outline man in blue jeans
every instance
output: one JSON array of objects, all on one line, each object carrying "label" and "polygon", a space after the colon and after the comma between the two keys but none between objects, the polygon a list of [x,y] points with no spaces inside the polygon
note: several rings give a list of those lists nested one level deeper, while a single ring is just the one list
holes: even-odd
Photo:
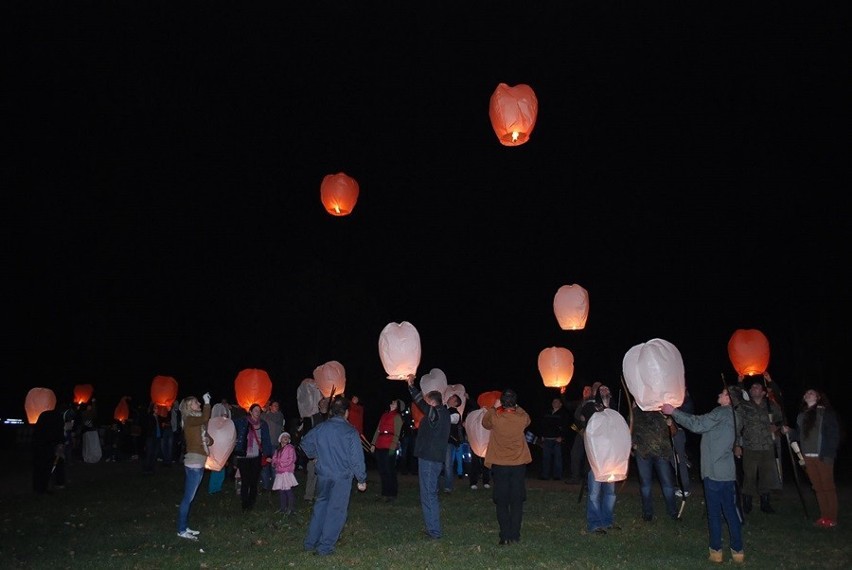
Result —
[{"label": "man in blue jeans", "polygon": [[415,376],[411,373],[407,378],[412,401],[424,414],[419,426],[415,446],[414,455],[417,457],[420,499],[427,538],[438,539],[442,536],[438,495],[438,483],[444,462],[451,423],[449,410],[443,403],[441,391],[431,391],[424,397],[420,389],[414,385]]},{"label": "man in blue jeans", "polygon": [[456,472],[455,465],[459,447],[463,439],[461,418],[458,408],[461,404],[461,400],[458,395],[453,394],[449,398],[447,402],[448,411],[450,416],[450,433],[448,439],[444,460],[443,477],[443,484],[444,492],[451,493],[454,488],[454,481],[456,477]]},{"label": "man in blue jeans", "polygon": [[664,416],[656,411],[643,411],[633,402],[634,421],[632,439],[633,454],[638,468],[643,521],[652,521],[654,513],[652,490],[655,472],[661,486],[667,513],[673,520],[678,518],[675,496],[675,476],[670,461],[672,450],[669,427]]}]

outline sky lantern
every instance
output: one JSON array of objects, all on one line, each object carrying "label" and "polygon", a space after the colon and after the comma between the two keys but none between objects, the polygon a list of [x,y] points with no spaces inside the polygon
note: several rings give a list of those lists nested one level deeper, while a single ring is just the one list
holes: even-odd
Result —
[{"label": "sky lantern", "polygon": [[345,370],[343,366],[340,362],[332,360],[314,369],[313,376],[317,386],[324,397],[331,397],[332,393],[338,395],[345,393],[346,381]]},{"label": "sky lantern", "polygon": [[492,126],[501,144],[505,146],[518,146],[528,141],[529,137],[535,126],[538,110],[538,103],[535,93],[529,85],[521,84],[511,87],[504,83],[500,83],[492,95],[490,101],[489,113]]},{"label": "sky lantern", "polygon": [[297,405],[299,412],[301,418],[306,418],[318,413],[318,405],[323,396],[316,383],[313,378],[304,378],[297,388]]},{"label": "sky lantern", "polygon": [[[469,413],[464,422],[465,433],[473,453],[480,457],[485,457],[490,437],[491,432],[483,427],[481,422],[483,417],[487,411],[488,407],[482,407]],[[497,392],[499,398],[500,392]]]},{"label": "sky lantern", "polygon": [[562,330],[580,330],[584,329],[587,321],[589,310],[589,298],[587,290],[578,284],[562,285],[555,294],[553,305],[555,315]]},{"label": "sky lantern", "polygon": [[642,344],[637,345],[628,350],[623,359],[623,374],[625,382],[640,409],[644,411],[659,411],[665,402],[675,407],[682,405],[685,395],[685,373],[682,357],[678,349],[671,343],[662,339],[656,338]]},{"label": "sky lantern", "polygon": [[267,372],[261,369],[243,369],[237,376],[234,384],[237,403],[242,408],[248,411],[252,405],[256,403],[264,407],[272,394],[272,382]]},{"label": "sky lantern", "polygon": [[488,408],[492,407],[496,401],[500,399],[502,392],[500,391],[488,391],[480,394],[477,398],[477,403],[480,408]]},{"label": "sky lantern", "polygon": [[341,172],[336,174],[330,174],[325,176],[321,184],[321,201],[327,212],[334,216],[345,216],[350,214],[355,207],[359,194],[359,186],[358,181]]},{"label": "sky lantern", "polygon": [[574,357],[570,350],[562,347],[550,347],[541,351],[538,358],[538,369],[545,386],[551,388],[559,388],[563,392],[572,379],[574,371]]},{"label": "sky lantern", "polygon": [[177,397],[178,391],[178,384],[174,377],[158,375],[153,378],[150,389],[151,401],[156,405],[162,408],[170,409]]},{"label": "sky lantern", "polygon": [[596,481],[603,482],[614,482],[623,480],[627,478],[631,446],[631,436],[629,427],[623,416],[615,410],[607,408],[593,414],[587,424],[584,434],[584,440],[587,456]]},{"label": "sky lantern", "polygon": [[728,354],[734,368],[740,376],[762,375],[767,371],[770,357],[770,348],[768,339],[762,332],[756,329],[737,329],[731,337],[728,343]]},{"label": "sky lantern", "polygon": [[127,401],[128,397],[125,396],[121,398],[114,411],[113,418],[117,421],[122,423],[126,422],[129,418],[130,414],[130,410]]},{"label": "sky lantern", "polygon": [[93,386],[90,384],[79,384],[75,385],[73,393],[73,400],[75,404],[79,405],[88,403],[91,398],[93,394],[94,390]]},{"label": "sky lantern", "polygon": [[207,426],[207,432],[213,441],[212,445],[209,445],[205,468],[214,471],[221,471],[227,464],[229,458],[235,446],[236,432],[234,422],[229,418],[220,416],[209,418]]},{"label": "sky lantern", "polygon": [[55,409],[56,403],[56,396],[50,388],[34,387],[26,394],[24,406],[29,424],[35,424],[39,416],[42,412]]},{"label": "sky lantern", "polygon": [[433,391],[438,391],[443,395],[448,385],[447,378],[444,372],[438,368],[432,368],[428,374],[423,375],[420,381],[420,389],[424,396]]},{"label": "sky lantern", "polygon": [[395,380],[405,380],[409,374],[415,374],[421,358],[421,346],[419,333],[411,323],[404,320],[401,324],[393,322],[386,325],[380,334],[378,345],[380,358],[388,379]]}]

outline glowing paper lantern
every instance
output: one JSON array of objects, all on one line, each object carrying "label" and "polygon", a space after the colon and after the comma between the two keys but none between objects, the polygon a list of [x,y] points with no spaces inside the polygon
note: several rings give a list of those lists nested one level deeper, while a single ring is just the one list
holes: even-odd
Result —
[{"label": "glowing paper lantern", "polygon": [[412,418],[412,422],[415,429],[419,429],[419,426],[422,420],[425,415],[416,404],[413,403],[411,407]]},{"label": "glowing paper lantern", "polygon": [[332,391],[334,395],[339,395],[345,393],[346,381],[345,370],[343,366],[340,362],[332,360],[314,369],[313,374],[317,386],[324,397],[331,397]]},{"label": "glowing paper lantern", "polygon": [[574,370],[574,357],[570,350],[562,347],[550,347],[541,351],[538,358],[538,368],[544,384],[547,387],[564,389],[570,382],[573,376]]},{"label": "glowing paper lantern", "polygon": [[91,398],[93,394],[94,390],[93,386],[90,384],[79,384],[74,387],[74,395],[73,399],[74,403],[79,405],[88,403]]},{"label": "glowing paper lantern", "polygon": [[738,329],[733,334],[728,343],[728,355],[737,373],[743,376],[762,375],[767,371],[770,357],[770,348],[768,339],[762,332],[756,329]]},{"label": "glowing paper lantern", "polygon": [[53,391],[48,388],[37,387],[30,389],[26,396],[24,404],[29,424],[35,424],[39,416],[42,412],[55,409],[56,403],[56,397]]},{"label": "glowing paper lantern", "polygon": [[128,397],[126,396],[121,398],[114,411],[113,419],[122,423],[126,422],[129,418],[130,413],[129,406],[127,402]]},{"label": "glowing paper lantern", "polygon": [[587,456],[596,481],[603,482],[614,482],[626,479],[628,472],[631,444],[631,436],[629,428],[622,415],[614,410],[607,408],[593,414],[587,424],[584,434],[584,440]]},{"label": "glowing paper lantern", "polygon": [[272,391],[272,382],[267,372],[261,369],[244,369],[237,376],[234,383],[237,403],[240,407],[248,411],[254,403],[264,406],[270,398]]},{"label": "glowing paper lantern", "polygon": [[359,195],[359,186],[357,181],[342,172],[325,176],[321,184],[321,200],[327,212],[335,216],[345,216],[350,214],[354,208]]},{"label": "glowing paper lantern", "polygon": [[415,327],[406,320],[401,323],[388,323],[381,332],[378,343],[380,358],[388,379],[405,380],[409,374],[415,374],[421,358],[421,346],[419,334]]},{"label": "glowing paper lantern", "polygon": [[456,407],[462,418],[464,416],[464,412],[468,396],[465,388],[463,384],[455,384],[453,385],[448,385],[442,394],[444,405],[448,402],[450,397],[454,395],[458,396],[460,400],[460,405]]},{"label": "glowing paper lantern", "polygon": [[488,410],[485,406],[471,412],[464,421],[464,427],[472,452],[478,456],[484,458],[486,454],[491,432],[482,426],[482,418]]},{"label": "glowing paper lantern", "polygon": [[529,85],[521,84],[511,87],[501,82],[491,96],[489,113],[492,126],[501,144],[505,146],[517,146],[527,142],[536,122],[538,107],[538,103],[535,93]]},{"label": "glowing paper lantern", "polygon": [[670,342],[658,338],[635,346],[628,350],[623,359],[623,375],[629,391],[633,396],[638,406],[644,411],[659,411],[664,403],[668,403],[675,407],[681,406],[685,397],[685,375],[682,357],[678,349]]},{"label": "glowing paper lantern", "polygon": [[151,385],[150,392],[151,400],[154,404],[163,408],[170,409],[177,397],[178,391],[178,384],[174,377],[157,375],[153,379]]},{"label": "glowing paper lantern", "polygon": [[313,378],[307,378],[302,381],[297,389],[297,405],[301,417],[306,418],[318,413],[318,405],[323,396],[316,383]]},{"label": "glowing paper lantern", "polygon": [[214,443],[208,447],[208,454],[204,468],[214,471],[219,471],[226,466],[229,458],[235,446],[236,431],[234,422],[230,419],[225,417],[212,417],[208,420],[207,431]]},{"label": "glowing paper lantern", "polygon": [[575,284],[561,286],[555,295],[553,305],[555,315],[562,330],[579,330],[584,329],[588,317],[589,309],[589,300],[588,293],[582,286]]},{"label": "glowing paper lantern", "polygon": [[488,391],[490,392],[485,392],[479,395],[477,399],[477,403],[480,408],[488,408],[492,407],[496,401],[500,399],[502,392],[500,391]]},{"label": "glowing paper lantern", "polygon": [[430,372],[422,377],[420,381],[420,388],[424,396],[430,392],[437,391],[443,394],[448,386],[446,374],[441,369],[433,368]]}]

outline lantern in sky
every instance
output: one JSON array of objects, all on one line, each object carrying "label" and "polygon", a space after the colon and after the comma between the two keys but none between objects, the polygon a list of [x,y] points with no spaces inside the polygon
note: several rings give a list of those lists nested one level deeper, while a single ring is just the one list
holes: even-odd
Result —
[{"label": "lantern in sky", "polygon": [[42,412],[55,409],[56,403],[56,396],[50,388],[34,387],[26,395],[24,404],[25,410],[29,424],[35,424],[39,416]]},{"label": "lantern in sky", "polygon": [[473,453],[480,457],[485,457],[490,436],[490,431],[482,426],[482,418],[487,411],[487,407],[482,407],[469,413],[464,422],[465,433]]},{"label": "lantern in sky", "polygon": [[738,329],[733,334],[728,343],[728,354],[734,368],[738,374],[743,376],[762,375],[767,371],[770,357],[770,348],[768,339],[762,332],[756,329]]},{"label": "lantern in sky", "polygon": [[631,437],[630,430],[623,416],[610,408],[594,413],[588,421],[584,434],[584,440],[587,456],[596,481],[603,482],[614,482],[626,479],[628,473],[631,445]]},{"label": "lantern in sky", "polygon": [[324,397],[331,397],[332,393],[338,395],[345,393],[346,381],[345,370],[343,366],[340,362],[332,360],[314,369],[313,376],[317,386]]},{"label": "lantern in sky", "polygon": [[335,174],[330,174],[325,176],[321,184],[321,201],[327,212],[334,216],[345,216],[350,214],[354,208],[359,195],[359,186],[357,181],[344,173],[342,172]]},{"label": "lantern in sky", "polygon": [[177,397],[178,393],[178,384],[174,377],[158,375],[153,378],[150,389],[151,400],[154,404],[163,408],[170,409]]},{"label": "lantern in sky", "polygon": [[432,368],[428,374],[423,375],[420,381],[420,388],[424,396],[433,391],[437,391],[443,394],[448,386],[446,374],[441,369],[437,368]]},{"label": "lantern in sky", "polygon": [[388,379],[399,380],[405,380],[409,374],[415,374],[421,358],[421,345],[418,331],[411,323],[404,321],[400,323],[388,323],[381,332],[378,343],[380,358]]},{"label": "lantern in sky", "polygon": [[680,407],[685,397],[685,373],[682,357],[678,349],[670,342],[658,338],[635,346],[628,350],[623,359],[623,376],[628,388],[640,409],[644,411],[659,411],[664,403],[668,403],[674,407]]},{"label": "lantern in sky", "polygon": [[129,418],[130,413],[129,406],[127,402],[128,396],[123,396],[115,408],[113,418],[117,421],[122,423],[126,422]]},{"label": "lantern in sky", "polygon": [[306,418],[318,413],[318,405],[323,396],[316,383],[313,378],[305,378],[300,384],[297,389],[297,405],[299,412],[301,418]]},{"label": "lantern in sky", "polygon": [[208,447],[208,454],[204,468],[214,471],[221,471],[227,464],[229,458],[235,446],[236,431],[234,422],[228,417],[212,417],[208,420],[207,427],[207,432],[213,440],[213,444]]},{"label": "lantern in sky", "polygon": [[480,408],[488,408],[492,407],[496,401],[500,399],[502,392],[500,391],[489,391],[480,394],[477,398],[477,403]]},{"label": "lantern in sky", "polygon": [[93,386],[90,384],[79,384],[74,387],[73,398],[74,403],[78,405],[88,403],[91,398],[93,394],[94,390]]},{"label": "lantern in sky", "polygon": [[589,309],[589,301],[588,292],[582,286],[575,284],[561,286],[557,291],[554,298],[553,306],[555,315],[562,330],[579,330],[584,329],[588,317]]},{"label": "lantern in sky", "polygon": [[237,402],[240,407],[248,411],[252,405],[256,403],[262,406],[266,405],[272,393],[272,382],[267,372],[261,369],[243,369],[237,376],[234,384]]},{"label": "lantern in sky", "polygon": [[521,84],[511,87],[501,82],[491,96],[489,113],[492,126],[501,144],[505,146],[517,146],[526,143],[536,123],[538,108],[538,103],[535,93],[529,85]]},{"label": "lantern in sky", "polygon": [[564,388],[568,385],[573,376],[574,370],[574,357],[570,350],[562,347],[550,347],[541,351],[538,358],[538,368],[544,384],[546,387],[555,388],[560,388],[564,393]]}]

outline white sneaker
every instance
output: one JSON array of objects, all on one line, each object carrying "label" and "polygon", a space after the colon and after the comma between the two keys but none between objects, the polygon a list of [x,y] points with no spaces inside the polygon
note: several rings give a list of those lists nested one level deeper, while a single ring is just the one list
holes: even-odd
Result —
[{"label": "white sneaker", "polygon": [[478,488],[476,484],[472,485],[470,487],[471,490],[477,490]]},{"label": "white sneaker", "polygon": [[185,530],[185,532],[189,533],[196,536],[200,535],[200,531],[194,530],[187,527]]},{"label": "white sneaker", "polygon": [[487,483],[483,485],[485,489],[490,489],[490,484],[487,484]]},{"label": "white sneaker", "polygon": [[675,496],[679,497],[680,498],[689,497],[691,493],[688,491],[684,492],[679,489],[678,488],[675,492]]},{"label": "white sneaker", "polygon": [[183,538],[188,540],[197,541],[198,537],[187,530],[183,532],[177,533],[178,537]]}]

